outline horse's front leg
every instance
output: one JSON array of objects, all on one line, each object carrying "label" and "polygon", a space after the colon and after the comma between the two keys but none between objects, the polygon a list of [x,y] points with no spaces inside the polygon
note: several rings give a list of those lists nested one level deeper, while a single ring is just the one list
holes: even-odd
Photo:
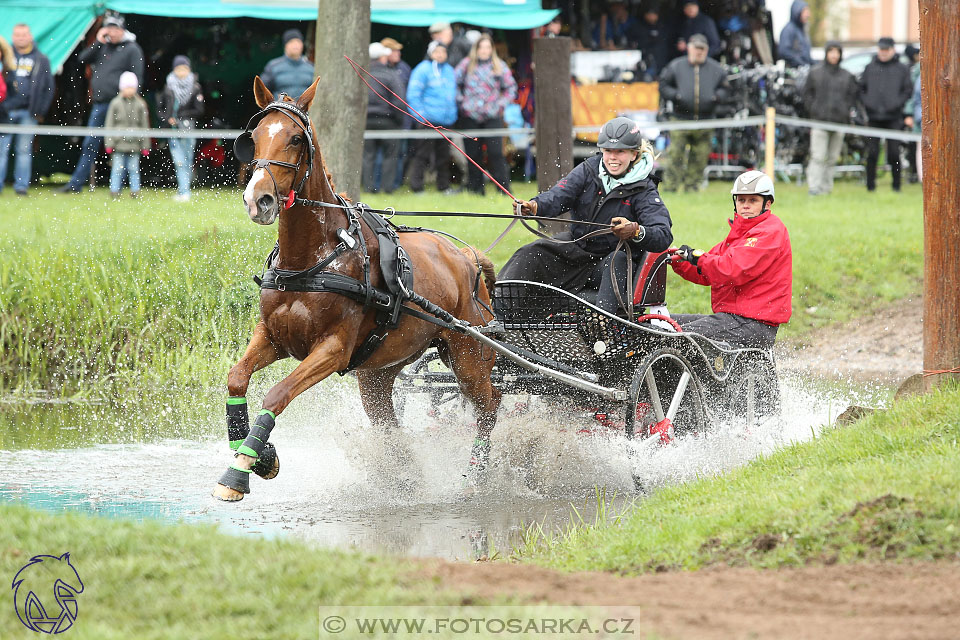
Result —
[{"label": "horse's front leg", "polygon": [[[226,408],[226,416],[228,439],[231,449],[237,450],[249,433],[249,421],[247,408],[246,393],[252,374],[285,357],[268,338],[265,325],[262,321],[256,325],[253,335],[242,357],[230,370],[228,377],[228,396]],[[272,458],[261,474],[269,479],[275,476],[279,469],[279,464],[274,450]]]},{"label": "horse's front leg", "polygon": [[269,390],[263,402],[263,408],[243,441],[238,447],[235,461],[221,477],[213,492],[214,497],[228,501],[242,500],[244,494],[249,492],[249,476],[253,467],[265,449],[276,418],[299,394],[347,365],[349,356],[344,348],[344,339],[338,335],[333,335],[321,342],[300,364],[290,375]]}]

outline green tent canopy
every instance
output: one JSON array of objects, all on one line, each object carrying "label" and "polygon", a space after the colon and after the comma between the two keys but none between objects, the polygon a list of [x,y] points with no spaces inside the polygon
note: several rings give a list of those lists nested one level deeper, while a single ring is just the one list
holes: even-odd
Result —
[{"label": "green tent canopy", "polygon": [[[109,0],[102,1],[82,0],[4,0],[0,20],[0,34],[9,39],[14,24],[25,23],[30,26],[39,49],[49,57],[53,68],[57,70],[81,40],[98,14],[107,9],[122,13],[184,18],[231,18],[240,17],[292,21],[316,20],[318,0],[280,0],[272,2],[249,0]],[[543,10],[539,0],[371,0],[371,22],[404,26],[427,26],[437,21],[460,22],[483,27],[507,29],[530,29],[546,24],[557,14],[558,10]]]}]

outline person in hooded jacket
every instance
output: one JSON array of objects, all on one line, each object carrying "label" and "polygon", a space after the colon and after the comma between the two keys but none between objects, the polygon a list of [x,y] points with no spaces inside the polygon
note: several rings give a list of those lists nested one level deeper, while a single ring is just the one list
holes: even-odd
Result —
[{"label": "person in hooded jacket", "polygon": [[[195,75],[192,71],[189,58],[184,55],[176,55],[173,61],[173,70],[167,75],[165,89],[160,93],[157,104],[161,125],[183,131],[196,129],[197,119],[204,114],[204,99],[201,87]],[[177,194],[174,199],[181,202],[190,200],[190,189],[192,177],[196,138],[170,138],[168,144],[175,168],[178,186]]]},{"label": "person in hooded jacket", "polygon": [[[429,59],[421,62],[413,69],[407,89],[406,100],[415,112],[434,125],[452,126],[457,118],[457,83],[454,69],[447,61],[447,48],[441,41],[432,41],[428,47]],[[450,159],[449,144],[444,138],[418,139],[414,141],[414,149],[410,167],[410,187],[413,192],[422,192],[424,187],[424,173],[433,155],[437,176],[437,190],[443,192],[450,188]],[[425,124],[417,124],[416,129],[424,130],[428,128]]]},{"label": "person in hooded jacket", "polygon": [[[883,37],[878,41],[878,52],[874,58],[866,67],[859,81],[861,97],[871,127],[901,131],[904,126],[903,108],[913,94],[913,86],[911,82],[909,69],[897,59],[893,38]],[[867,138],[866,180],[868,192],[876,189],[876,173],[879,154],[880,138]],[[901,187],[900,141],[888,138],[886,158],[891,168],[893,191],[899,191]]]},{"label": "person in hooded jacket", "polygon": [[[110,15],[104,18],[102,27],[97,31],[95,43],[80,53],[78,59],[81,63],[89,64],[92,70],[91,86],[93,103],[87,123],[87,127],[103,127],[109,105],[116,95],[121,75],[129,71],[137,77],[138,83],[142,83],[144,70],[144,54],[137,42],[134,34],[126,30],[124,19],[118,15]],[[68,193],[79,193],[88,179],[103,138],[95,136],[86,136],[82,142],[80,159],[69,181],[60,191]]]},{"label": "person in hooded jacket", "polygon": [[[849,125],[851,119],[851,111],[856,105],[859,91],[855,77],[839,65],[842,58],[842,49],[837,42],[828,42],[825,49],[825,61],[811,70],[804,85],[803,100],[808,116],[812,119]],[[834,171],[843,146],[844,133],[813,128],[810,135],[810,160],[807,173],[810,195],[829,194],[833,189]]]},{"label": "person in hooded jacket", "polygon": [[[638,124],[629,118],[619,117],[605,123],[597,141],[602,153],[588,158],[550,189],[518,205],[522,215],[556,217],[569,211],[572,220],[608,224],[613,232],[584,239],[580,238],[598,227],[573,224],[570,231],[558,234],[555,239],[568,241],[564,244],[543,238],[522,247],[507,261],[497,277],[502,280],[513,279],[534,281],[552,285],[574,293],[587,289],[598,288],[597,307],[614,314],[621,312],[617,291],[623,299],[632,294],[628,289],[626,251],[616,251],[619,240],[629,243],[635,261],[643,251],[656,252],[665,251],[672,240],[670,215],[657,190],[657,179],[650,175],[654,161],[652,146],[641,138]],[[611,277],[611,262],[616,278]]]},{"label": "person in hooded jacket", "polygon": [[778,49],[779,54],[788,67],[795,67],[808,66],[812,64],[810,39],[806,31],[806,26],[810,21],[811,11],[807,3],[803,0],[795,0],[791,7],[790,21],[781,31]]},{"label": "person in hooded jacket", "polygon": [[788,232],[782,221],[771,212],[775,194],[773,180],[761,171],[752,170],[738,176],[731,191],[734,204],[734,217],[730,221],[731,230],[724,240],[705,253],[685,245],[671,249],[671,265],[676,273],[690,282],[711,287],[712,315],[694,314],[675,314],[671,317],[685,330],[741,347],[768,348],[773,347],[779,326],[790,319],[792,311],[792,251]]}]

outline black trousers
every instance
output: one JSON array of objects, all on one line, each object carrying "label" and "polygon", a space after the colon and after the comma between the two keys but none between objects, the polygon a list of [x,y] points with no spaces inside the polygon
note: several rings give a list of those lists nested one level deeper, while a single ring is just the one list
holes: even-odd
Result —
[{"label": "black trousers", "polygon": [[[868,190],[873,191],[876,187],[876,176],[880,145],[880,139],[872,137],[867,139],[866,176]],[[901,142],[897,140],[888,139],[886,150],[887,160],[891,167],[892,181],[893,190],[899,190],[901,186],[900,150]],[[903,130],[903,120],[898,118],[891,120],[872,120],[868,123],[870,127],[897,130]]]},{"label": "black trousers", "polygon": [[723,341],[738,347],[748,347],[769,349],[773,347],[778,329],[778,327],[768,325],[756,320],[729,313],[719,313],[711,315],[695,314],[676,314],[671,317],[679,323],[684,330],[694,332],[714,340]]},{"label": "black trousers", "polygon": [[[464,150],[470,158],[482,166],[483,146],[486,146],[488,163],[487,169],[495,180],[508,189],[510,188],[509,169],[503,153],[501,136],[473,139],[468,137],[464,138]],[[468,163],[467,184],[467,189],[480,194],[484,194],[484,174],[472,163]],[[503,120],[496,118],[480,121],[463,116],[460,127],[464,129],[495,129],[503,127]]]},{"label": "black trousers", "polygon": [[[618,288],[625,303],[634,292],[627,287],[627,258],[625,250],[604,254],[596,254],[588,252],[576,244],[559,244],[542,239],[519,248],[498,273],[498,280],[525,280],[553,285],[575,294],[587,289],[599,289],[596,306],[612,314],[625,315],[620,307],[614,288]],[[557,234],[557,239],[570,239],[569,232]],[[615,272],[611,278],[611,262]],[[634,264],[634,275],[639,267]],[[641,252],[635,251],[633,256],[638,256]]]},{"label": "black trousers", "polygon": [[[387,193],[393,192],[399,149],[399,139],[373,139],[364,141],[363,146],[362,173],[362,184],[365,191],[370,192],[378,191],[374,174],[375,162],[378,150],[382,149],[383,155],[380,186]],[[400,127],[399,123],[390,116],[384,116],[368,115],[366,122],[366,130],[381,130],[396,129]]]},{"label": "black trousers", "polygon": [[[437,174],[437,190],[443,191],[449,188],[451,180],[450,151],[449,143],[443,138],[414,139],[412,155],[410,162],[409,175],[410,187],[414,192],[422,191],[424,187],[424,175],[427,168],[432,162]],[[424,125],[416,125],[416,130],[427,130]]]}]

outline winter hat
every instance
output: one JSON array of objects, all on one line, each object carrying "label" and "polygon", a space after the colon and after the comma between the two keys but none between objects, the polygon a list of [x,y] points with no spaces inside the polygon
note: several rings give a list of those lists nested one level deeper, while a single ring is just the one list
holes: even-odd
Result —
[{"label": "winter hat", "polygon": [[369,45],[369,57],[373,60],[386,56],[390,54],[391,50],[379,42],[374,42]]},{"label": "winter hat", "polygon": [[294,39],[298,39],[302,42],[304,41],[304,37],[301,31],[295,28],[293,29],[288,29],[283,33],[282,38],[283,45],[286,45],[290,40]]},{"label": "winter hat", "polygon": [[431,34],[438,33],[451,28],[450,22],[440,21],[434,23],[429,27],[428,32]]},{"label": "winter hat", "polygon": [[191,63],[188,57],[184,55],[176,55],[173,60],[172,67],[175,68],[182,65],[186,65],[187,67],[191,67]]},{"label": "winter hat", "polygon": [[920,53],[920,49],[912,43],[908,43],[904,49],[904,53],[911,61],[916,54]]},{"label": "winter hat", "polygon": [[890,37],[881,37],[878,42],[878,49],[889,49],[894,48],[895,41]]},{"label": "winter hat", "polygon": [[398,51],[403,49],[403,45],[393,38],[389,37],[384,37],[379,43],[383,45],[392,50]]},{"label": "winter hat", "polygon": [[125,88],[131,87],[135,89],[139,87],[139,81],[137,75],[129,70],[121,74],[119,81],[119,89],[122,90]]},{"label": "winter hat", "polygon": [[123,17],[119,15],[111,14],[113,15],[107,15],[104,19],[102,25],[104,27],[114,26],[124,30],[125,26],[125,22]]},{"label": "winter hat", "polygon": [[704,35],[697,33],[699,34],[694,34],[689,38],[688,43],[691,47],[709,48],[709,43],[707,39]]},{"label": "winter hat", "polygon": [[432,41],[427,48],[427,55],[429,56],[438,48],[444,48],[446,51],[446,46],[442,42],[438,41]]}]

